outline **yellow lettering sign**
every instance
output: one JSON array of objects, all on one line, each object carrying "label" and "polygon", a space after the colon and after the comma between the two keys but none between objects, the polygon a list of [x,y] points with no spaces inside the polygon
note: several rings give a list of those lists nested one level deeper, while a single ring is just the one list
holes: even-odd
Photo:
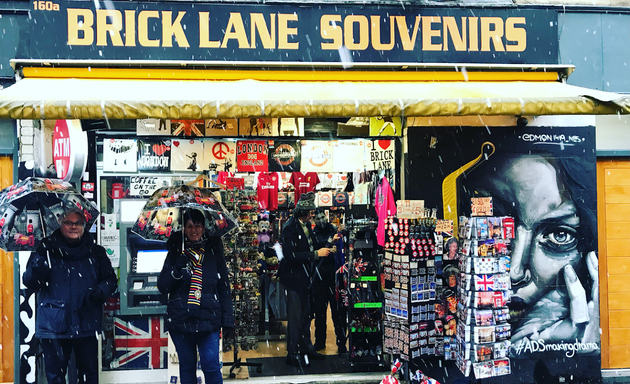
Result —
[{"label": "yellow lettering sign", "polygon": [[184,16],[186,12],[184,11],[179,11],[176,20],[172,22],[172,11],[162,11],[162,47],[172,47],[172,38],[174,35],[177,42],[180,47],[190,47],[188,42],[182,26],[181,21]]},{"label": "yellow lettering sign", "polygon": [[341,48],[343,44],[343,40],[342,29],[340,25],[342,20],[341,15],[323,15],[320,20],[320,34],[323,40],[332,40],[332,42],[321,42],[321,49],[326,50],[337,50]]},{"label": "yellow lettering sign", "polygon": [[230,13],[230,16],[224,37],[220,48],[226,48],[227,44],[230,39],[237,39],[240,49],[250,48],[242,18],[241,13]]},{"label": "yellow lettering sign", "polygon": [[74,45],[92,45],[94,41],[94,32],[93,28],[94,20],[94,16],[91,10],[83,9],[79,9],[67,8],[68,30],[68,37],[67,44],[71,46]]},{"label": "yellow lettering sign", "polygon": [[123,46],[123,42],[120,33],[123,27],[122,14],[119,10],[100,9],[96,11],[97,17],[97,40],[96,45],[101,46],[106,46],[108,41],[107,36],[110,36],[113,46]]},{"label": "yellow lettering sign", "polygon": [[299,43],[289,43],[289,35],[293,36],[298,34],[298,30],[297,27],[289,28],[288,23],[291,21],[298,21],[298,15],[294,13],[295,14],[278,14],[278,41],[279,39],[278,48],[281,49],[299,49]]}]

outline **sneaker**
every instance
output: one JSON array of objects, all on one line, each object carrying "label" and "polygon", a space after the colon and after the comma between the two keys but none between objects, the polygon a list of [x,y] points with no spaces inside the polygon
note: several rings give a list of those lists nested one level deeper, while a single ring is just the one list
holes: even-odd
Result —
[{"label": "sneaker", "polygon": [[325,344],[321,344],[315,343],[314,346],[314,351],[318,351],[322,350],[326,348]]}]

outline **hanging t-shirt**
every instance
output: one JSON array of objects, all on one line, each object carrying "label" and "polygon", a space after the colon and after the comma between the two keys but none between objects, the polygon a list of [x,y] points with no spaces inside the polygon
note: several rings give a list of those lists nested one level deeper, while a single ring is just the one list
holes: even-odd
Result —
[{"label": "hanging t-shirt", "polygon": [[276,171],[290,171],[288,172],[300,171],[301,157],[301,142],[297,140],[286,141],[288,140],[270,140],[268,149],[269,157],[269,171],[273,172]]},{"label": "hanging t-shirt", "polygon": [[368,183],[357,184],[354,190],[354,204],[359,205],[366,205],[369,203],[369,199],[368,192],[369,187]]},{"label": "hanging t-shirt", "polygon": [[383,177],[379,185],[376,190],[375,199],[375,207],[378,218],[377,241],[379,245],[384,246],[385,242],[385,222],[388,216],[396,214],[396,205],[391,187],[387,178]]},{"label": "hanging t-shirt", "polygon": [[320,173],[318,174],[320,182],[317,186],[317,190],[332,189],[335,187],[334,183],[335,179],[335,175],[332,173]]},{"label": "hanging t-shirt", "polygon": [[316,140],[302,140],[301,159],[301,172],[314,172],[327,173],[333,171],[333,145],[332,141]]},{"label": "hanging t-shirt", "polygon": [[229,177],[234,177],[234,173],[230,172],[227,172],[222,171],[218,172],[216,181],[219,183],[224,184],[226,183],[226,179]]},{"label": "hanging t-shirt", "polygon": [[275,173],[260,172],[256,180],[257,199],[261,210],[278,210],[278,202],[279,176]]},{"label": "hanging t-shirt", "polygon": [[354,140],[340,140],[334,141],[333,160],[333,172],[360,172],[365,169],[364,160],[365,154],[364,156],[365,139],[358,139]]},{"label": "hanging t-shirt", "polygon": [[295,199],[296,205],[302,193],[314,191],[316,186],[319,182],[319,178],[316,172],[309,172],[305,173],[299,172],[294,172],[291,177],[289,182],[295,187]]},{"label": "hanging t-shirt", "polygon": [[[339,173],[334,175],[334,189],[344,191],[348,183],[348,178],[346,173]],[[351,191],[347,191],[345,192],[349,192]]]}]

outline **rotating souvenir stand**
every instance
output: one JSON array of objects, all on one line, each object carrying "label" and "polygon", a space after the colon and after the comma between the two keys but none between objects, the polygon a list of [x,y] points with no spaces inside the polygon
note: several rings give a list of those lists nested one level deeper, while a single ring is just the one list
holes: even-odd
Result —
[{"label": "rotating souvenir stand", "polygon": [[459,347],[456,364],[465,376],[469,376],[471,368],[476,379],[480,379],[506,375],[511,373],[509,356],[511,331],[508,303],[510,299],[511,284],[509,275],[510,261],[509,243],[514,239],[514,219],[509,217],[474,216],[459,218],[459,236],[462,243],[458,286],[459,294],[457,339]]},{"label": "rotating souvenir stand", "polygon": [[406,361],[422,356],[433,356],[443,354],[443,325],[438,317],[436,307],[439,302],[437,293],[441,285],[438,276],[438,269],[435,262],[436,250],[434,235],[436,219],[435,213],[431,216],[428,211],[423,211],[424,218],[414,219],[388,217],[385,224],[385,244],[386,252],[383,265],[385,288],[385,301],[384,348],[386,353],[395,355]]},{"label": "rotating souvenir stand", "polygon": [[348,236],[348,280],[349,326],[349,360],[352,370],[366,370],[385,367],[382,346],[383,328],[382,324],[383,316],[383,301],[378,277],[380,273],[375,231],[377,222],[365,219],[358,220],[347,220]]},{"label": "rotating souvenir stand", "polygon": [[[229,377],[235,378],[234,370],[243,366],[256,367],[257,373],[262,371],[262,363],[243,362],[238,355],[239,348],[245,350],[255,349],[257,345],[257,337],[260,306],[259,280],[256,274],[258,253],[257,223],[258,219],[257,212],[258,205],[255,191],[245,190],[233,190],[224,192],[224,204],[238,220],[238,232],[229,241],[226,247],[229,251],[230,274],[235,322],[235,332],[232,344],[234,358],[232,362],[223,363],[231,367]],[[228,351],[230,346],[224,345],[223,350]]]}]

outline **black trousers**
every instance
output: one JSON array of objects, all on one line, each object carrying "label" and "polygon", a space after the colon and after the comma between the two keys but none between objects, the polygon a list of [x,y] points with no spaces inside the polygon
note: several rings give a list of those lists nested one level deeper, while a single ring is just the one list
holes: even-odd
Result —
[{"label": "black trousers", "polygon": [[336,338],[336,343],[338,347],[345,346],[346,340],[346,332],[347,326],[345,316],[345,309],[341,308],[341,304],[336,301],[334,284],[328,285],[313,285],[312,290],[314,311],[315,323],[315,344],[319,346],[325,346],[327,334],[327,309],[329,302],[331,307],[331,312]]},{"label": "black trousers", "polygon": [[96,336],[87,337],[64,339],[40,339],[40,343],[44,357],[46,376],[48,384],[65,384],[68,365],[72,351],[74,352],[77,371],[78,384],[98,384],[98,341]]},{"label": "black trousers", "polygon": [[286,289],[287,297],[287,355],[295,357],[314,351],[310,335],[310,331],[311,313],[310,309],[308,289],[300,290]]}]

